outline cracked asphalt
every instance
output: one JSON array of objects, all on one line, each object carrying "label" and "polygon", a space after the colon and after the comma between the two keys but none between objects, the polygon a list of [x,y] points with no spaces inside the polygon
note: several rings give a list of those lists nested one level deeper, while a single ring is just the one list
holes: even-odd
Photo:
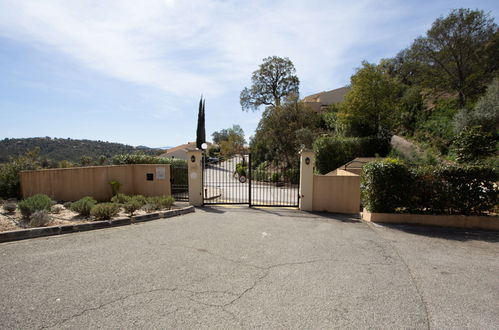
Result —
[{"label": "cracked asphalt", "polygon": [[499,322],[499,237],[498,233],[403,226],[382,227],[339,215],[314,214],[291,210],[210,207],[198,209],[192,214],[128,226],[0,244],[0,329],[34,329],[101,328],[105,329],[150,328],[240,329],[253,328],[296,329],[357,329],[362,328],[393,329],[497,329]]}]

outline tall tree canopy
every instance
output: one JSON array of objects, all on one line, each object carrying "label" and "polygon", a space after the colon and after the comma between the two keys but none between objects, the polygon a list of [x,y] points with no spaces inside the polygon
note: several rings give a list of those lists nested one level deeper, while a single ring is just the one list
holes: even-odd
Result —
[{"label": "tall tree canopy", "polygon": [[221,155],[225,157],[229,157],[235,154],[243,152],[245,147],[246,142],[243,129],[238,125],[233,125],[232,128],[224,129],[219,132],[215,132],[212,134],[213,142],[220,145],[220,151]]},{"label": "tall tree canopy", "polygon": [[455,9],[446,17],[439,17],[427,32],[426,36],[417,38],[412,45],[412,51],[418,60],[426,64],[428,70],[424,83],[429,87],[458,92],[460,106],[464,106],[468,96],[483,92],[486,82],[490,80],[490,65],[494,66],[489,60],[491,48],[497,48],[497,43],[493,41],[497,38],[497,26],[489,15],[480,10],[460,9]]},{"label": "tall tree canopy", "polygon": [[260,105],[273,106],[279,106],[283,98],[290,96],[298,97],[299,91],[299,82],[294,65],[287,57],[283,58],[275,56],[271,56],[264,59],[258,70],[254,71],[252,75],[252,86],[249,88],[244,88],[240,95],[240,103],[243,111],[251,110],[256,111]]},{"label": "tall tree canopy", "polygon": [[390,129],[392,125],[400,87],[396,81],[383,71],[381,67],[363,61],[362,66],[351,78],[351,91],[346,95],[345,100],[341,105],[338,119],[344,133],[348,135],[361,136],[375,135],[379,133],[382,128]]}]

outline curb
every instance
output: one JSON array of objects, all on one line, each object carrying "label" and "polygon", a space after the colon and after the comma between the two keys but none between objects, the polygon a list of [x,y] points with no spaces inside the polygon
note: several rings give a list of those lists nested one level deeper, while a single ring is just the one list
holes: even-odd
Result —
[{"label": "curb", "polygon": [[39,237],[65,234],[83,231],[95,230],[120,226],[129,225],[136,222],[142,222],[154,220],[162,218],[168,218],[184,214],[195,212],[195,208],[193,206],[189,206],[180,209],[172,210],[144,215],[140,216],[119,218],[107,221],[93,221],[88,223],[84,223],[71,225],[65,225],[18,230],[0,233],[0,243]]}]

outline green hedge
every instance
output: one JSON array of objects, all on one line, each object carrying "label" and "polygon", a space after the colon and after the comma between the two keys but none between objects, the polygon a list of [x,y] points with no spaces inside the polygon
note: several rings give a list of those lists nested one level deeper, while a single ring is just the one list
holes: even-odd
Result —
[{"label": "green hedge", "polygon": [[141,154],[121,154],[113,157],[112,162],[113,165],[141,164],[187,164],[186,160],[176,159],[164,158]]},{"label": "green hedge", "polygon": [[313,147],[316,157],[316,168],[320,174],[325,174],[333,170],[334,170],[357,157],[373,157],[377,155],[384,157],[390,152],[390,136],[380,138],[372,136],[373,137],[319,137],[314,143]]},{"label": "green hedge", "polygon": [[371,212],[389,213],[398,212],[433,214],[453,214],[476,215],[483,214],[488,211],[492,211],[498,202],[499,190],[494,184],[499,178],[498,172],[492,168],[472,166],[440,166],[410,167],[399,160],[385,159],[386,160],[369,163],[364,166],[361,183],[362,187],[362,199],[365,207]]}]

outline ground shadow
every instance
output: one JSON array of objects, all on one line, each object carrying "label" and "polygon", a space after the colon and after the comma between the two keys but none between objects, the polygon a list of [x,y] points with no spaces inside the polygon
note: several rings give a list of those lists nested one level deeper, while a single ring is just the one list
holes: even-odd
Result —
[{"label": "ground shadow", "polygon": [[209,213],[213,213],[222,214],[226,212],[225,210],[219,208],[207,206],[203,206],[198,208],[201,210]]},{"label": "ground shadow", "polygon": [[382,226],[401,231],[411,234],[445,239],[465,242],[470,240],[483,241],[493,243],[499,243],[499,234],[498,232],[475,229],[469,229],[451,228],[416,225],[390,224],[384,224]]}]

